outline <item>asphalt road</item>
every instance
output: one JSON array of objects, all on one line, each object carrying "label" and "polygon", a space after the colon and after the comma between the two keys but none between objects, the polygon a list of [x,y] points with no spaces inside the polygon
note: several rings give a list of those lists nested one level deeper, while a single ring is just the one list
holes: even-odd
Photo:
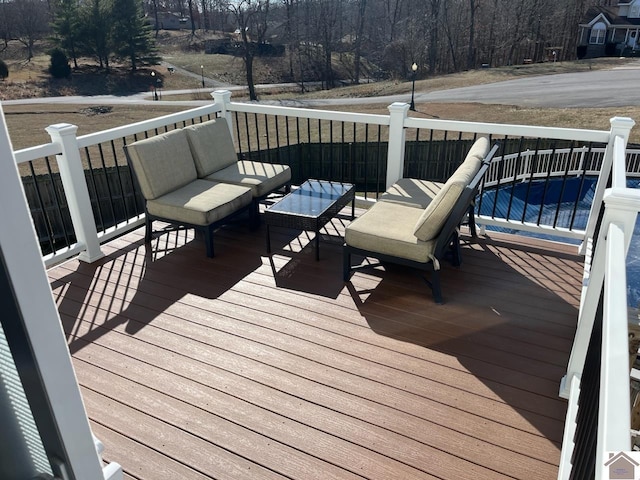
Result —
[{"label": "asphalt road", "polygon": [[[640,60],[609,70],[602,70],[528,77],[489,84],[427,92],[416,92],[415,99],[417,103],[439,102],[471,102],[538,107],[570,108],[575,107],[609,107],[640,106]],[[103,104],[138,104],[153,100],[149,92],[127,96],[55,97],[20,100],[4,101],[4,105],[36,103]],[[291,100],[267,101],[263,103],[305,107],[318,107],[331,105],[385,103],[390,104],[398,101],[410,103],[410,94],[377,97],[306,100]],[[176,105],[195,106],[210,103],[209,101],[183,101],[179,102],[166,102]],[[163,95],[179,93],[188,93],[193,90],[182,90],[178,91],[162,91]],[[219,86],[231,90],[245,88],[236,86]],[[209,79],[205,79],[212,88],[205,89],[212,90],[216,87]]]}]

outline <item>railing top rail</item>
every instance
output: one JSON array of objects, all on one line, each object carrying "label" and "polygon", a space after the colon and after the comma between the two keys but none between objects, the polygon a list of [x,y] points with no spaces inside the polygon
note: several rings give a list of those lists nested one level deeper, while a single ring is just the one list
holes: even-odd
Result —
[{"label": "railing top rail", "polygon": [[187,110],[182,112],[174,113],[135,123],[77,137],[78,143],[80,148],[101,143],[146,131],[164,127],[168,125],[220,112],[222,107],[213,103],[205,106]]},{"label": "railing top rail", "polygon": [[55,143],[49,143],[14,151],[14,154],[17,164],[23,163],[45,157],[61,154],[61,146]]},{"label": "railing top rail", "polygon": [[610,136],[610,131],[564,128],[533,126],[486,123],[434,119],[412,118],[407,118],[405,121],[405,127],[462,132],[486,134],[514,136],[518,137],[543,138],[608,143]]},{"label": "railing top rail", "polygon": [[314,119],[340,121],[358,123],[365,123],[379,125],[390,125],[390,115],[368,114],[323,110],[267,105],[252,104],[236,102],[232,102],[227,105],[228,110],[232,111],[248,113],[257,113],[269,115],[275,115]]}]

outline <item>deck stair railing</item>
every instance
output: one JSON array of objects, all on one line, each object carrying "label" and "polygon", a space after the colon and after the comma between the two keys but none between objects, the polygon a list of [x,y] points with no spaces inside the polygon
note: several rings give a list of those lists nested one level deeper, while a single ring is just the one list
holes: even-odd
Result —
[{"label": "deck stair railing", "polygon": [[618,131],[610,142],[598,184],[603,192],[602,201],[594,204],[589,230],[594,235],[585,240],[588,245],[577,330],[566,374],[561,383],[560,396],[569,399],[558,480],[591,478],[606,479],[605,465],[609,452],[631,451],[630,362],[629,349],[626,270],[626,257],[640,207],[640,190],[627,188],[625,166],[625,148],[627,137],[623,131]]}]

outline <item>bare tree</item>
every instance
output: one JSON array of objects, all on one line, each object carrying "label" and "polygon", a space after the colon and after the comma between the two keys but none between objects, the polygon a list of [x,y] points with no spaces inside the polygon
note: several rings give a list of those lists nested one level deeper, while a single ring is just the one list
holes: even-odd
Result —
[{"label": "bare tree", "polygon": [[357,0],[357,10],[356,29],[354,43],[354,74],[353,83],[358,84],[360,80],[361,59],[363,36],[366,17],[367,0]]},{"label": "bare tree", "polygon": [[253,75],[253,64],[257,51],[258,45],[263,44],[266,36],[270,3],[270,0],[240,0],[240,1],[227,3],[227,8],[235,17],[242,40],[242,55],[245,65],[245,70],[250,99],[257,100]]},{"label": "bare tree", "polygon": [[27,49],[27,59],[30,60],[34,55],[34,45],[36,41],[43,38],[50,33],[49,21],[50,21],[48,4],[44,1],[38,0],[21,0],[14,2],[15,14],[13,20],[17,38]]}]

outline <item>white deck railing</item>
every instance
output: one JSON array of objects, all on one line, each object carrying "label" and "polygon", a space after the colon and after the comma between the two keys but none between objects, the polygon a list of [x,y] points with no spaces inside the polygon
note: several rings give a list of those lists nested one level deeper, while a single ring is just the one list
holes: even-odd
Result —
[{"label": "white deck railing", "polygon": [[[396,103],[389,106],[389,115],[377,115],[321,110],[314,110],[247,103],[231,102],[231,92],[220,91],[212,93],[215,101],[210,105],[79,137],[75,135],[76,127],[69,125],[53,125],[47,128],[53,143],[14,152],[19,164],[51,155],[56,156],[77,240],[75,244],[46,256],[45,263],[49,266],[78,254],[84,261],[93,261],[101,256],[100,244],[142,224],[144,215],[139,215],[98,233],[94,220],[79,153],[82,149],[182,122],[209,115],[221,115],[232,121],[232,112],[307,119],[328,120],[366,125],[382,125],[388,128],[388,144],[386,184],[390,185],[403,175],[405,154],[406,130],[410,128],[461,133],[491,135],[497,138],[525,136],[531,138],[558,139],[579,142],[608,144],[613,130],[629,128],[615,119],[612,120],[612,131],[592,130],[497,124],[414,118],[408,117],[408,104]],[[513,228],[549,233],[548,227],[492,218],[481,217],[478,221],[482,224],[505,224]],[[568,236],[583,238],[582,232],[571,232]],[[566,234],[560,227],[554,230],[561,235]],[[602,195],[595,199],[601,201]]]},{"label": "white deck railing", "polygon": [[[601,177],[608,177],[607,172],[612,172],[612,186],[606,190],[603,197],[604,211],[592,255],[587,260],[577,330],[566,374],[561,383],[560,395],[569,401],[558,480],[569,480],[573,468],[572,459],[574,452],[586,448],[583,442],[596,435],[595,479],[608,478],[604,471],[607,452],[629,451],[631,447],[630,379],[626,269],[626,257],[640,207],[640,190],[626,188],[625,148],[626,140],[623,136],[615,136],[610,165],[606,165]],[[599,355],[600,366],[599,407],[597,411],[597,432],[581,435],[581,441],[576,442],[575,435],[582,391],[581,384],[588,355]],[[602,322],[602,340],[596,351],[589,351],[590,341],[596,322]],[[601,318],[597,313],[602,294],[603,301]],[[593,208],[592,215],[598,216],[600,210]],[[582,458],[579,453],[575,458]]]}]

